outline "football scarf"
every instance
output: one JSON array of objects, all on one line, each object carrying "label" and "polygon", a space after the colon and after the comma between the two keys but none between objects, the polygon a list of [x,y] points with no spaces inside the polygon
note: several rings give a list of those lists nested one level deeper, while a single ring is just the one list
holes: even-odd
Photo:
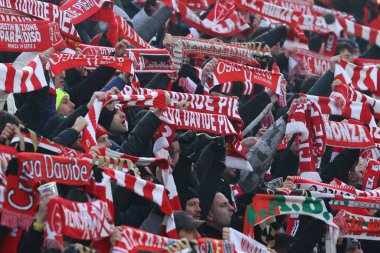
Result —
[{"label": "football scarf", "polygon": [[298,26],[298,24],[302,15],[300,11],[285,8],[265,2],[260,0],[256,0],[249,3],[246,1],[240,2],[242,1],[235,1],[237,8],[251,12],[255,14],[258,14],[264,17],[275,20],[288,25],[292,30],[297,38],[303,43],[307,43],[308,41],[307,37],[303,32]]},{"label": "football scarf", "polygon": [[367,240],[374,240],[378,241],[380,238],[380,234],[378,228],[380,224],[380,219],[376,217],[371,216],[367,216],[355,214],[344,210],[340,210],[334,219],[338,225],[345,238],[353,238]]},{"label": "football scarf", "polygon": [[40,57],[38,55],[26,66],[20,69],[16,69],[12,64],[8,63],[0,63],[0,72],[2,73],[0,77],[0,89],[8,93],[26,93],[32,91],[41,89],[48,85],[45,78],[44,73],[45,68],[41,61]]},{"label": "football scarf", "polygon": [[366,65],[362,66],[351,63],[342,60],[338,63],[344,70],[349,78],[351,79],[351,83],[354,89],[359,90],[367,90],[375,92],[378,96],[378,86],[377,84],[380,79],[380,72],[377,65]]},{"label": "football scarf", "polygon": [[244,233],[250,235],[254,226],[263,222],[273,216],[292,214],[297,214],[310,216],[323,221],[330,226],[337,230],[338,230],[338,226],[333,221],[333,216],[327,209],[323,201],[319,198],[299,196],[286,196],[274,195],[256,194],[251,203],[247,208],[245,215],[244,229]]},{"label": "football scarf", "polygon": [[96,100],[91,108],[85,118],[87,122],[87,126],[83,130],[82,145],[85,151],[88,152],[92,146],[96,146],[96,125],[98,121],[100,114],[102,108],[106,103],[114,101],[119,101],[129,106],[134,106],[155,107],[159,108],[164,109],[166,108],[165,101],[165,96],[163,91],[158,90],[147,95],[110,95],[107,101],[101,102]]},{"label": "football scarf", "polygon": [[254,56],[254,51],[250,50],[246,47],[232,44],[225,43],[206,40],[200,39],[192,39],[181,37],[174,37],[175,42],[174,47],[168,49],[169,53],[172,57],[173,67],[177,70],[179,70],[184,62],[184,60],[188,54],[199,54],[226,59],[240,63],[247,64],[251,66],[255,66],[258,64]]},{"label": "football scarf", "polygon": [[262,244],[256,241],[250,237],[232,228],[227,228],[229,232],[229,241],[231,245],[232,251],[237,253],[250,252],[265,253],[269,253],[268,249]]},{"label": "football scarf", "polygon": [[199,31],[206,34],[210,36],[223,37],[228,37],[233,36],[246,30],[250,28],[237,10],[233,1],[222,0],[217,2],[212,8],[204,19],[202,19],[188,7],[184,1],[177,1],[177,6],[178,10],[181,14],[181,17],[184,22],[191,27],[193,27]]},{"label": "football scarf", "polygon": [[274,0],[270,0],[267,2],[270,2],[272,4],[278,5],[288,9],[300,11],[302,14],[303,15],[311,15],[312,13],[312,7],[313,7],[309,2],[301,0],[280,0],[282,1]]},{"label": "football scarf", "polygon": [[352,15],[342,12],[331,9],[325,8],[321,6],[315,5],[313,5],[312,8],[313,8],[313,12],[320,15],[331,14],[337,17],[343,18],[349,20],[353,22],[357,21],[356,20]]},{"label": "football scarf", "polygon": [[[0,1],[0,7],[15,10],[20,12],[27,16],[31,16],[40,19],[45,20],[49,20],[58,24],[60,32],[66,37],[79,42],[81,41],[80,37],[67,13],[63,11],[56,5],[49,3],[39,1],[35,0],[16,0],[12,1]],[[42,40],[45,42],[50,40]],[[56,34],[56,32],[53,33]]]},{"label": "football scarf", "polygon": [[363,179],[362,188],[363,191],[370,191],[376,188],[377,188],[379,178],[380,174],[379,170],[380,168],[380,162],[375,160],[370,160],[367,164],[366,171]]},{"label": "football scarf", "polygon": [[33,21],[38,20],[37,18],[26,16],[22,13],[16,10],[10,9],[0,8],[0,19],[1,21],[12,22],[18,22]]},{"label": "football scarf", "polygon": [[53,47],[57,49],[67,46],[66,45],[58,29],[58,25],[56,23],[52,23],[48,21],[40,20],[35,21],[15,22],[0,21],[0,48],[2,48],[2,51],[19,52],[26,52],[43,51],[49,48]]},{"label": "football scarf", "polygon": [[159,252],[169,245],[177,241],[172,239],[149,233],[141,230],[126,226],[121,226],[122,229],[121,240],[117,241],[113,247],[112,252],[115,253],[135,253],[141,250]]},{"label": "football scarf", "polygon": [[90,182],[91,166],[88,161],[79,159],[46,155],[34,153],[29,153],[25,152],[17,155],[18,166],[14,162],[8,172],[7,179],[6,200],[4,205],[1,224],[12,228],[19,227],[24,230],[28,229],[33,219],[33,215],[36,210],[38,200],[38,196],[36,190],[39,181],[45,181],[49,182],[54,181],[58,183],[69,185],[88,185]]},{"label": "football scarf", "polygon": [[82,203],[66,200],[60,197],[55,197],[49,201],[48,213],[45,228],[45,244],[46,248],[54,248],[63,249],[63,235],[76,239],[83,240],[91,240],[109,237],[111,235],[112,227],[110,222],[112,219],[108,209],[107,203],[99,200],[85,203]]},{"label": "football scarf", "polygon": [[298,66],[297,70],[295,74],[303,75],[307,76],[308,75],[318,75],[322,76],[329,68],[329,63],[330,57],[310,51],[302,49],[297,49],[297,51],[293,53],[292,52],[290,57],[297,62]]},{"label": "football scarf", "polygon": [[[231,82],[243,82],[244,86],[242,94],[247,95],[251,95],[253,92],[253,88],[254,84],[258,84],[271,89],[275,93],[279,95],[281,94],[281,84],[283,77],[282,73],[271,71],[265,70],[258,68],[251,67],[236,63],[223,60],[218,60],[218,64],[213,70],[212,74],[213,78],[213,84],[208,88],[211,90],[216,86],[221,84],[225,84]],[[222,93],[230,93],[225,88],[221,87]]]},{"label": "football scarf", "polygon": [[125,72],[133,74],[134,70],[133,61],[126,57],[101,56],[92,56],[80,54],[55,53],[54,53],[49,60],[50,68],[54,75],[58,75],[62,72],[66,70],[71,68],[82,67],[82,66],[86,67],[95,68],[99,66],[106,66],[114,68],[122,72]]}]

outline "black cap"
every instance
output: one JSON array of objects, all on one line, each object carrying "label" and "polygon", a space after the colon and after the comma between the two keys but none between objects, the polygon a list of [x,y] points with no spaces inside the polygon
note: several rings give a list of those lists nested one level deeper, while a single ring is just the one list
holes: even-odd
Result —
[{"label": "black cap", "polygon": [[191,216],[185,212],[183,211],[178,211],[174,212],[174,217],[177,230],[184,229],[198,229],[201,225],[205,223],[207,221],[201,220],[196,220]]}]

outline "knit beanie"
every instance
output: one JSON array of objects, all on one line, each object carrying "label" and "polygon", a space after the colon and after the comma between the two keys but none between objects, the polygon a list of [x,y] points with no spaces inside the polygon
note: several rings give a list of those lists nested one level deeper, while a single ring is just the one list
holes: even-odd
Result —
[{"label": "knit beanie", "polygon": [[56,104],[55,106],[56,110],[57,110],[62,100],[65,96],[68,96],[70,98],[69,94],[62,89],[60,88],[58,89],[56,89]]}]

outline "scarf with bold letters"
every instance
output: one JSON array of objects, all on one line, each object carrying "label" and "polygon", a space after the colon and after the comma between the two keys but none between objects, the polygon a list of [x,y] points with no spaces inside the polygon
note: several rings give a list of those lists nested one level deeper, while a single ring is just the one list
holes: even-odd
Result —
[{"label": "scarf with bold letters", "polygon": [[[81,41],[80,37],[67,13],[61,10],[59,6],[50,3],[33,0],[15,0],[13,1],[4,1],[0,2],[0,7],[15,10],[20,12],[24,15],[33,17],[44,20],[49,20],[58,24],[60,31],[64,36],[79,42]],[[45,43],[50,40],[43,40],[44,44]],[[56,33],[54,30],[54,34],[58,34],[60,32]]]},{"label": "scarf with bold letters", "polygon": [[26,52],[43,51],[49,48],[53,47],[57,49],[67,46],[66,45],[59,31],[58,24],[43,20],[37,20],[35,21],[25,21],[21,22],[5,21],[0,21],[0,48],[2,48],[2,51],[19,52]]},{"label": "scarf with bold letters", "polygon": [[49,201],[48,213],[45,228],[45,246],[48,248],[54,248],[63,249],[63,235],[76,239],[83,240],[91,240],[109,237],[112,233],[112,227],[110,222],[112,219],[111,215],[108,210],[108,203],[98,200],[90,202],[84,203],[75,202],[64,199],[60,197],[55,197]]},{"label": "scarf with bold letters", "polygon": [[68,69],[73,68],[84,66],[86,67],[95,68],[99,66],[106,66],[114,68],[122,72],[125,72],[133,74],[134,70],[133,61],[126,57],[101,56],[92,56],[80,54],[55,53],[54,53],[50,58],[49,61],[50,68],[54,75],[58,75],[62,72]]},{"label": "scarf with bold letters", "polygon": [[252,202],[247,208],[244,220],[244,234],[251,235],[253,231],[253,226],[257,225],[263,222],[273,216],[291,214],[297,214],[310,216],[323,221],[333,229],[334,233],[334,237],[333,242],[336,242],[339,229],[337,225],[333,222],[333,216],[327,209],[322,199],[312,197],[296,196],[267,195],[264,194],[256,194],[252,200]]},{"label": "scarf with bold letters", "polygon": [[[225,93],[229,93],[228,89],[224,88],[224,86],[228,86],[226,83],[231,82],[243,82],[244,86],[242,94],[245,95],[251,95],[253,92],[253,88],[254,84],[258,84],[271,89],[275,93],[279,95],[281,94],[281,83],[284,76],[280,73],[247,66],[224,60],[219,59],[217,65],[214,69],[212,73],[213,79],[213,84],[209,83],[209,88],[211,92],[214,87],[222,84],[226,84],[220,89]],[[232,85],[229,86],[232,90]]]},{"label": "scarf with bold letters", "polygon": [[[322,76],[329,68],[329,63],[330,57],[310,51],[302,49],[297,49],[297,51],[291,54],[290,58],[295,61],[298,65],[296,70],[298,70],[293,74],[306,75],[304,76],[313,75],[318,75]],[[291,72],[295,66],[290,67],[292,66],[290,64],[289,67]]]},{"label": "scarf with bold letters", "polygon": [[379,170],[380,168],[380,162],[375,160],[370,160],[367,164],[366,171],[364,175],[362,186],[362,190],[365,191],[370,191],[376,188],[377,188],[379,178],[380,174]]},{"label": "scarf with bold letters", "polygon": [[228,228],[229,236],[229,241],[231,245],[232,251],[233,252],[241,253],[246,252],[268,253],[269,253],[268,249],[262,244],[248,236],[232,228]]},{"label": "scarf with bold letters", "polygon": [[26,66],[20,69],[16,69],[12,64],[8,63],[0,63],[0,72],[2,72],[0,79],[0,90],[10,93],[26,93],[31,91],[38,90],[48,85],[45,78],[44,73],[45,68],[41,61],[40,57],[37,56]]},{"label": "scarf with bold letters", "polygon": [[344,237],[349,238],[353,238],[367,240],[380,240],[380,235],[378,227],[380,226],[380,218],[375,217],[371,216],[367,216],[351,213],[345,210],[341,210],[334,218],[335,223],[338,225]]},{"label": "scarf with bold letters", "polygon": [[351,21],[354,22],[356,21],[355,17],[353,15],[331,9],[325,8],[321,6],[317,5],[313,5],[312,7],[315,14],[323,15],[327,14],[331,14],[335,16],[343,18]]},{"label": "scarf with bold letters", "polygon": [[37,205],[38,197],[36,190],[39,181],[44,181],[49,182],[54,181],[58,183],[69,185],[86,185],[90,184],[91,168],[90,162],[86,160],[64,157],[60,157],[35,153],[29,153],[25,152],[17,154],[17,160],[11,161],[12,165],[7,169],[7,177],[6,200],[4,204],[3,212],[1,220],[1,224],[12,228],[19,227],[24,230],[27,230],[33,220],[33,216]]}]

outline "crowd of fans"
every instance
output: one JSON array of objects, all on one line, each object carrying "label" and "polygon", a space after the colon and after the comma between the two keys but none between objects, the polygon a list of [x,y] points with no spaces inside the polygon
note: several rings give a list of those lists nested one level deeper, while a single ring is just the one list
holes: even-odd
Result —
[{"label": "crowd of fans", "polygon": [[[286,136],[287,144],[283,150],[278,148],[284,138],[287,119],[292,112],[293,104],[305,103],[306,99],[300,97],[300,93],[317,96],[327,97],[340,82],[334,79],[335,66],[341,59],[351,62],[353,58],[379,59],[380,47],[349,35],[339,38],[334,56],[330,59],[329,69],[321,76],[289,75],[289,55],[292,49],[283,47],[289,28],[285,25],[272,28],[258,26],[257,15],[250,15],[251,33],[225,38],[211,37],[194,29],[182,21],[179,14],[173,14],[172,10],[155,0],[140,1],[114,0],[114,11],[123,17],[135,30],[139,36],[156,48],[170,48],[174,36],[188,36],[226,42],[261,42],[269,46],[274,63],[287,81],[285,106],[277,105],[278,95],[267,88],[255,84],[252,95],[239,95],[239,113],[245,127],[259,117],[260,121],[245,135],[242,143],[253,172],[248,172],[225,166],[226,150],[226,138],[202,134],[194,131],[177,131],[169,149],[170,163],[182,210],[173,213],[178,237],[194,240],[204,237],[222,240],[227,239],[224,228],[228,226],[242,232],[245,211],[255,193],[263,193],[268,187],[267,181],[281,177],[284,183],[281,188],[293,189],[292,176],[298,175],[299,151],[292,136]],[[81,133],[88,123],[85,117],[96,100],[104,101],[108,94],[118,95],[125,85],[131,85],[130,73],[119,73],[112,67],[100,66],[95,69],[73,68],[54,76],[45,73],[47,81],[55,84],[56,95],[49,93],[49,87],[27,93],[9,94],[0,90],[0,128],[2,144],[8,145],[19,130],[19,124],[60,145],[81,151]],[[154,136],[160,128],[163,110],[159,108],[120,107],[110,102],[102,109],[96,129],[97,146],[93,146],[89,152],[92,156],[101,155],[101,148],[106,148],[136,157],[153,157]],[[326,225],[317,219],[306,216],[299,216],[297,230],[287,233],[287,218],[279,215],[273,223],[255,226],[255,240],[265,245],[269,252],[327,252],[324,247]],[[120,239],[121,234],[119,226],[125,225],[160,235],[164,215],[154,203],[116,185],[111,185],[114,204],[114,230],[110,239],[111,244]],[[361,190],[365,167],[359,159],[360,149],[344,149],[334,157],[332,148],[327,147],[318,170],[323,183],[329,183],[335,178]],[[13,252],[25,253],[54,252],[43,248],[44,225],[51,195],[46,193],[40,197],[34,220],[28,231],[23,232],[18,244],[13,244]],[[320,1],[315,0],[314,3],[354,15],[356,22],[377,27],[377,1],[342,0]],[[99,22],[86,20],[75,26],[84,44],[92,44],[94,36],[101,34],[96,45],[110,47],[106,37],[107,26]],[[206,56],[202,59],[192,57],[182,66],[171,87],[171,91],[186,92],[179,81],[181,77],[188,77],[201,86],[202,80],[197,76],[194,66],[196,61],[201,61],[204,69],[215,67],[211,58]],[[339,238],[336,246],[339,253],[380,252],[380,244],[376,241]],[[0,49],[0,63],[11,63],[17,68],[25,67],[38,53],[45,63],[53,52],[52,48],[43,52],[23,52],[17,53],[5,52]],[[163,73],[137,74],[141,87],[166,90],[173,77]],[[79,187],[58,185],[59,196],[72,201],[87,202],[94,198]],[[139,176],[147,181],[162,184],[162,177],[156,166],[139,166]],[[64,238],[67,246],[63,252],[90,252],[91,242]],[[323,40],[320,35],[308,33],[310,50],[319,51]],[[123,38],[114,48],[113,56],[123,56],[131,44]],[[13,230],[0,225],[0,250],[5,244]],[[244,193],[234,200],[231,196],[231,185],[239,185]],[[1,173],[7,175],[7,161],[1,157]],[[186,104],[178,104],[177,109],[186,110]],[[44,0],[58,5],[58,0]],[[267,105],[272,105],[268,113]]]}]

